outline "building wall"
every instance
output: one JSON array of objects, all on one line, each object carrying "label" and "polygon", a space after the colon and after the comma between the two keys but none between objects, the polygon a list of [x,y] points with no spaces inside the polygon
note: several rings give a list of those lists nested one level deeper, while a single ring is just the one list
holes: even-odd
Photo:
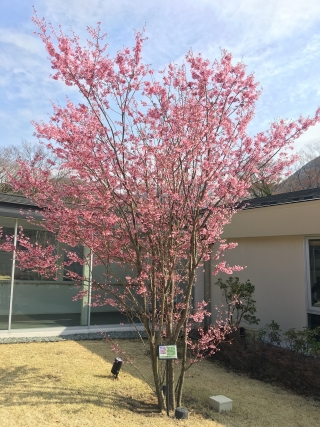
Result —
[{"label": "building wall", "polygon": [[[248,266],[242,271],[234,274],[243,280],[250,279],[256,288],[254,296],[257,302],[257,316],[261,319],[259,328],[273,320],[279,323],[283,330],[294,327],[300,329],[307,325],[307,280],[305,246],[305,236],[320,236],[320,225],[319,216],[320,200],[312,201],[244,210],[234,216],[231,223],[225,227],[224,237],[231,241],[237,241],[240,245],[235,249],[228,251],[225,258],[231,265],[238,264]],[[70,287],[68,283],[58,284],[53,282],[49,284],[39,283],[25,284],[15,284],[13,299],[13,315],[77,313],[82,314],[85,302],[73,301],[72,297],[77,293],[75,287]],[[0,315],[8,318],[10,293],[10,271],[0,273]],[[204,285],[207,284],[210,291],[209,276],[205,279],[205,275],[202,267],[198,269],[194,296],[196,302],[204,300],[207,291]],[[214,306],[223,301],[218,287],[214,285],[218,277],[227,278],[228,275],[211,276],[211,306],[213,313],[213,321],[215,316]],[[102,312],[112,312],[116,309],[109,306],[90,308],[93,315]],[[13,228],[13,219],[1,217],[0,225]],[[98,276],[102,274],[99,269],[95,269],[94,276]],[[2,259],[9,254],[1,253]],[[124,270],[123,277],[129,274]],[[3,329],[7,328],[5,321]]]},{"label": "building wall", "polygon": [[[238,247],[227,252],[225,259],[232,265],[241,265],[247,267],[241,271],[233,273],[243,281],[250,280],[255,287],[254,299],[256,300],[257,316],[260,320],[260,325],[251,327],[263,327],[273,320],[278,323],[283,331],[293,327],[301,329],[307,325],[307,294],[305,261],[304,238],[300,236],[283,236],[279,237],[237,238]],[[225,279],[230,276],[220,272],[216,277],[212,277],[211,295],[213,307],[223,300],[219,287],[214,284],[218,277]]]},{"label": "building wall", "polygon": [[[256,287],[254,296],[257,303],[257,316],[260,320],[260,325],[255,327],[262,327],[273,320],[279,323],[283,331],[294,327],[300,329],[307,326],[308,300],[308,271],[306,237],[320,237],[319,213],[320,209],[320,200],[313,201],[301,202],[243,210],[234,215],[230,224],[226,225],[223,235],[228,241],[238,242],[239,246],[227,252],[224,259],[231,265],[242,265],[247,266],[243,271],[233,273],[242,280],[250,279],[251,283]],[[218,277],[226,279],[228,275],[220,273],[217,277],[212,276],[211,283],[211,294],[212,308],[222,300],[219,288],[214,285]]]},{"label": "building wall", "polygon": [[197,269],[196,276],[194,291],[194,297],[195,303],[200,302],[201,302],[205,299],[204,290],[204,267],[202,266]]},{"label": "building wall", "polygon": [[[319,218],[320,206],[320,200],[313,201],[301,202],[243,210],[233,216],[231,224],[226,225],[222,236],[229,241],[238,242],[239,246],[232,250],[226,252],[225,259],[231,265],[240,265],[247,266],[244,270],[233,274],[244,281],[249,279],[256,289],[254,295],[258,312],[257,316],[260,320],[260,325],[251,327],[262,327],[273,320],[279,323],[283,331],[294,327],[300,329],[308,325],[308,290],[310,286],[308,282],[308,251],[306,237],[320,238],[320,222]],[[217,276],[211,276],[211,301],[212,321],[216,319],[216,311],[214,307],[224,301],[219,288],[213,284],[220,278],[227,279],[228,275],[221,273]],[[196,283],[196,301],[202,300],[206,286],[205,274],[199,270]],[[309,308],[309,312],[319,314],[319,308]],[[210,269],[214,271],[214,264]]]},{"label": "building wall", "polygon": [[320,235],[320,223],[319,219],[320,205],[320,200],[311,201],[264,207],[243,210],[234,215],[230,224],[226,225],[224,230],[223,237],[228,238],[243,238],[263,236],[277,236],[300,235]]}]

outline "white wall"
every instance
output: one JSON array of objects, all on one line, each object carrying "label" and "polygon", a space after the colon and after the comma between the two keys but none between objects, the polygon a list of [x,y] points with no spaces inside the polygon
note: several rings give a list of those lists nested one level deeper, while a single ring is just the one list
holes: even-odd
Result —
[{"label": "white wall", "polygon": [[198,302],[202,302],[204,299],[204,267],[202,266],[203,267],[198,267],[196,273],[195,287],[194,290],[194,304],[196,308],[197,301]]},{"label": "white wall", "polygon": [[222,237],[227,238],[239,238],[265,236],[311,235],[320,234],[320,223],[319,219],[320,205],[320,199],[314,201],[310,201],[250,209],[243,210],[234,215],[230,224],[226,225]]},{"label": "white wall", "polygon": [[[252,327],[262,327],[273,320],[278,323],[283,331],[294,327],[300,329],[307,325],[307,293],[304,246],[304,236],[282,236],[280,237],[264,237],[231,239],[238,242],[238,247],[227,252],[225,258],[231,265],[247,265],[245,269],[233,274],[245,282],[248,278],[255,287],[254,299],[256,300],[257,316],[260,320],[260,324]],[[219,304],[222,299],[218,286],[214,285],[218,277],[225,279],[230,276],[220,272],[219,276],[212,276],[212,285],[211,289],[212,307]]]}]

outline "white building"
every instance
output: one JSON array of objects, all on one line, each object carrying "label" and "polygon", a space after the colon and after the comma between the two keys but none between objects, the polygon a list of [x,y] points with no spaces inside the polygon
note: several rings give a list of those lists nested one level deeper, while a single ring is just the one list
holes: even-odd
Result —
[{"label": "white building", "polygon": [[[104,306],[94,307],[90,305],[91,288],[87,282],[82,289],[87,290],[87,295],[84,299],[73,300],[80,290],[72,281],[61,276],[58,280],[49,280],[30,270],[20,270],[13,264],[13,253],[0,251],[0,336],[43,336],[87,332],[96,332],[109,330],[125,330],[132,329],[127,317],[110,306]],[[33,211],[37,209],[26,197],[0,193],[0,225],[3,229],[3,235],[16,235],[20,225],[23,227],[23,233],[33,242],[44,242],[52,239],[52,235],[41,227],[33,225],[25,219],[27,213],[21,213],[29,210]],[[102,267],[95,267],[93,271],[93,279],[98,278],[102,273]],[[85,267],[79,264],[73,267],[77,273],[82,274]],[[127,275],[127,271],[117,271],[117,276],[123,279]],[[63,254],[60,242],[57,246],[57,251]],[[34,217],[40,219],[40,214],[33,214]],[[83,247],[78,251],[86,251]],[[2,237],[2,242],[6,239]]]},{"label": "white building", "polygon": [[[256,316],[261,319],[258,327],[263,327],[273,320],[279,324],[282,330],[293,328],[301,329],[306,326],[314,327],[320,324],[320,188],[319,188],[248,200],[245,209],[239,212],[233,217],[232,222],[225,227],[223,237],[230,241],[239,243],[236,248],[226,252],[225,258],[230,265],[241,265],[247,267],[243,270],[233,274],[243,281],[250,280],[255,287],[255,296],[257,311]],[[198,287],[197,296],[198,301],[204,296],[209,297],[214,321],[215,313],[214,306],[223,300],[219,287],[214,285],[218,278],[227,279],[228,275],[221,273],[217,276],[212,276],[207,265],[205,274],[199,273],[197,282],[203,286]]]},{"label": "white building", "polygon": [[[226,252],[225,259],[231,264],[248,266],[243,270],[234,274],[244,281],[248,279],[255,285],[256,314],[260,321],[259,328],[274,320],[284,330],[291,328],[301,329],[306,326],[314,327],[320,324],[320,188],[249,200],[245,208],[234,216],[231,223],[225,227],[223,237],[238,244],[237,248]],[[12,253],[0,251],[0,336],[29,335],[55,335],[71,333],[126,329],[130,327],[126,316],[122,315],[110,306],[90,307],[90,291],[87,298],[72,301],[80,289],[71,282],[62,277],[56,281],[45,279],[30,271],[21,271],[12,264]],[[49,238],[46,231],[27,222],[20,209],[37,209],[25,197],[13,195],[0,194],[0,222],[5,234],[13,235],[21,224],[25,233],[32,240],[45,240]],[[228,275],[220,273],[217,277],[210,274],[213,266],[207,261],[204,273],[199,270],[195,289],[195,301],[209,300],[213,322],[215,315],[214,306],[223,301],[220,289],[214,285],[218,278],[226,279]],[[102,274],[97,268],[92,272],[95,277]],[[125,277],[127,272],[117,273]]]}]

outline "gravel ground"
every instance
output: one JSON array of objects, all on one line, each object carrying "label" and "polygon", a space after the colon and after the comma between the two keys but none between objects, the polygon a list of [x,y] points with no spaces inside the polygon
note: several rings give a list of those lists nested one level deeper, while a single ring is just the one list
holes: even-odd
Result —
[{"label": "gravel ground", "polygon": [[[107,336],[113,339],[135,339],[139,337],[136,331],[109,331],[111,332],[97,333],[85,333],[65,335],[59,336],[37,337],[12,337],[0,338],[0,344],[28,343],[35,342],[53,342],[66,341],[73,340],[71,341],[94,340],[101,340],[102,338]],[[140,331],[141,336],[145,339],[145,333]]]}]

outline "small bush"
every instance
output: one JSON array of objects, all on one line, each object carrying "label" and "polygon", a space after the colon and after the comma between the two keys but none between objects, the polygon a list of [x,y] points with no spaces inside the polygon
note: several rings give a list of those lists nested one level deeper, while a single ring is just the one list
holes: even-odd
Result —
[{"label": "small bush", "polygon": [[[241,284],[239,278],[230,276],[224,283],[220,277],[215,284],[220,287],[226,301],[228,310],[228,322],[233,329],[237,329],[241,322],[249,324],[259,324],[260,319],[256,318],[255,314],[257,310],[255,305],[256,301],[253,299],[253,295],[255,288],[255,286],[251,284],[250,279]],[[233,303],[236,299],[237,303]]]},{"label": "small bush", "polygon": [[285,342],[288,348],[292,351],[296,352],[300,354],[307,354],[316,356],[320,356],[320,343],[319,339],[320,327],[318,327],[312,330],[308,328],[305,328],[301,331],[297,331],[294,327],[290,329],[283,334]]},{"label": "small bush", "polygon": [[277,323],[272,320],[272,322],[259,330],[259,340],[267,344],[269,344],[279,346],[281,345],[281,332],[282,332],[278,323]]},{"label": "small bush", "polygon": [[[279,324],[273,321],[261,329],[257,333],[245,334],[236,331],[231,334],[228,340],[220,344],[220,351],[213,355],[212,359],[219,360],[232,369],[245,373],[256,379],[275,384],[285,387],[296,393],[314,397],[320,400],[320,327],[311,330],[305,327],[301,332],[293,328],[283,333]],[[248,279],[245,283],[240,283],[239,278],[229,277],[224,283],[220,278],[215,284],[220,287],[227,304],[230,325],[235,331],[242,321],[248,324],[258,324],[259,320],[255,317],[256,309],[253,295],[255,288]]]},{"label": "small bush", "polygon": [[235,333],[231,343],[222,343],[220,347],[220,352],[214,355],[212,359],[219,360],[232,369],[238,371],[245,373],[256,379],[281,386],[291,390],[295,393],[313,397],[320,400],[320,365],[319,350],[319,343],[316,339],[320,330],[310,330],[306,329],[302,331],[289,330],[283,334],[287,342],[287,348],[281,347],[281,331],[279,325],[275,322],[273,322],[257,334],[247,334],[246,338],[241,338],[239,334]]}]

